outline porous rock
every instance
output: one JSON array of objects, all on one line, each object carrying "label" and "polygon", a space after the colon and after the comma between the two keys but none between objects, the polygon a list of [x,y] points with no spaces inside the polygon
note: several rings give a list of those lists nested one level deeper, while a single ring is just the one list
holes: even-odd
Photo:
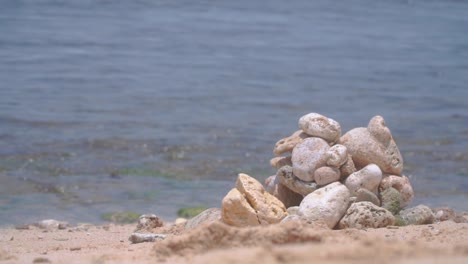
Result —
[{"label": "porous rock", "polygon": [[314,177],[315,181],[319,186],[323,186],[328,184],[339,180],[340,178],[340,173],[339,169],[333,167],[325,166],[324,167],[318,168],[314,173]]},{"label": "porous rock", "polygon": [[350,192],[344,185],[339,182],[334,182],[307,195],[300,204],[298,214],[308,220],[314,222],[324,222],[329,228],[333,228],[339,221],[345,213],[350,203]]},{"label": "porous rock", "polygon": [[401,208],[400,201],[401,203],[401,195],[399,191],[392,187],[389,188],[384,190],[380,193],[381,199],[381,207],[386,209],[390,211],[393,215],[397,215],[399,212]]},{"label": "porous rock", "polygon": [[356,172],[353,173],[346,178],[345,183],[346,187],[350,190],[352,195],[355,196],[359,188],[364,188],[374,193],[378,193],[378,188],[382,178],[382,172],[378,166],[374,164],[369,164],[369,165]]},{"label": "porous rock", "polygon": [[314,181],[314,174],[315,170],[326,165],[328,158],[327,152],[330,148],[327,142],[320,138],[314,137],[305,139],[300,143],[293,149],[292,154],[293,173],[299,178],[304,181]]},{"label": "porous rock", "polygon": [[395,224],[395,218],[392,213],[385,209],[377,206],[370,202],[356,202],[351,205],[342,219],[339,221],[338,228],[342,229],[347,228],[355,228],[359,229],[368,228],[379,228]]},{"label": "porous rock", "polygon": [[399,191],[401,196],[400,204],[400,208],[404,208],[410,204],[414,196],[414,192],[409,180],[406,176],[402,176],[391,175],[384,177],[381,181],[379,188],[380,192],[382,192],[387,189],[391,187],[392,187]]},{"label": "porous rock", "polygon": [[384,173],[388,174],[401,175],[403,167],[403,159],[389,129],[385,124],[384,119],[380,116],[375,116],[370,121],[367,128],[356,128],[351,130],[341,137],[338,143],[346,146],[348,151],[352,156],[355,166],[359,169],[371,164],[377,164]]},{"label": "porous rock", "polygon": [[273,153],[276,155],[280,155],[286,152],[290,152],[298,143],[302,142],[305,138],[310,137],[301,130],[297,130],[299,131],[294,132],[291,136],[284,138],[278,141],[275,145]]},{"label": "porous rock", "polygon": [[434,223],[435,218],[433,213],[431,209],[428,207],[424,205],[418,205],[418,206],[410,208],[400,211],[399,216],[402,221],[403,221],[403,225],[419,225],[430,224]]},{"label": "porous rock", "polygon": [[435,220],[440,222],[450,220],[455,218],[456,216],[456,212],[452,209],[447,207],[443,207],[441,208],[435,208],[431,210],[433,211],[435,218]]},{"label": "porous rock", "polygon": [[224,198],[222,202],[222,220],[227,224],[236,226],[263,225],[280,222],[287,214],[283,203],[264,189],[260,182],[250,176],[240,173],[236,182],[236,188],[233,188]]},{"label": "porous rock", "polygon": [[364,188],[361,188],[357,190],[356,194],[356,198],[355,202],[370,202],[377,206],[380,206],[380,201],[376,194]]},{"label": "porous rock", "polygon": [[291,166],[284,166],[277,171],[276,180],[277,180],[282,184],[291,190],[303,196],[305,196],[314,191],[318,188],[317,184],[314,182],[307,182],[303,181],[298,178],[293,174],[293,170]]},{"label": "porous rock", "polygon": [[283,157],[275,157],[270,160],[270,164],[273,168],[278,169],[279,169],[284,166],[292,166],[291,156],[287,156]]},{"label": "porous rock", "polygon": [[332,166],[338,168],[342,166],[343,164],[347,162],[348,158],[348,154],[347,149],[344,145],[338,144],[331,146],[327,153],[328,156],[327,165]]},{"label": "porous rock", "polygon": [[330,118],[324,116],[317,113],[310,113],[303,116],[299,119],[299,127],[308,135],[321,138],[328,142],[332,143],[336,142],[339,138],[341,134],[341,129],[340,124],[336,121]]},{"label": "porous rock", "polygon": [[200,225],[214,222],[215,221],[221,220],[221,209],[217,208],[209,208],[202,212],[196,216],[188,220],[185,225],[185,229],[192,229]]},{"label": "porous rock", "polygon": [[222,219],[225,224],[241,227],[246,226],[253,226],[260,225],[256,212],[252,207],[244,196],[240,191],[234,188],[222,199]]},{"label": "porous rock", "polygon": [[135,232],[137,231],[144,230],[150,230],[154,228],[161,227],[165,224],[163,222],[157,215],[153,214],[144,214],[139,217],[137,225]]}]

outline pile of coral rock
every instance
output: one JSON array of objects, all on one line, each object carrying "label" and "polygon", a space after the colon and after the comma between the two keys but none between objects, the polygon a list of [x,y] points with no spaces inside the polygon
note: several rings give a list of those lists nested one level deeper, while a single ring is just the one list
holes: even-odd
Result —
[{"label": "pile of coral rock", "polygon": [[331,228],[375,228],[396,225],[432,223],[435,219],[431,209],[423,205],[405,210],[401,210],[409,205],[413,197],[413,190],[408,178],[402,174],[403,166],[403,159],[389,129],[381,116],[376,116],[371,119],[367,127],[354,128],[342,136],[340,124],[336,121],[316,113],[311,113],[299,118],[299,130],[287,137],[278,141],[274,148],[275,157],[269,162],[277,170],[277,174],[267,178],[264,186],[254,178],[244,174],[239,175],[235,187],[222,200],[221,220],[227,224],[235,226],[248,226],[263,225],[299,219],[311,222],[321,221]]}]

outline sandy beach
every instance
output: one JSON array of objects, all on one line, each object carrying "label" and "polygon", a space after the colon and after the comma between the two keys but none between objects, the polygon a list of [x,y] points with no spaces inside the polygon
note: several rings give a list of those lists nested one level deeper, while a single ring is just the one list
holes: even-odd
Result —
[{"label": "sandy beach", "polygon": [[102,226],[86,225],[50,230],[31,227],[27,229],[7,228],[0,229],[0,262],[5,263],[242,263],[310,263],[312,260],[319,263],[468,263],[468,223],[456,223],[451,220],[427,225],[398,227],[390,226],[386,228],[356,230],[358,229],[331,230],[323,226],[306,224],[298,221],[284,223],[257,227],[236,228],[217,222],[206,224],[190,230],[185,230],[183,225],[174,225],[167,223],[162,227],[150,230],[151,233],[166,233],[169,237],[160,241],[132,244],[128,239],[135,229],[136,225],[106,225]]}]

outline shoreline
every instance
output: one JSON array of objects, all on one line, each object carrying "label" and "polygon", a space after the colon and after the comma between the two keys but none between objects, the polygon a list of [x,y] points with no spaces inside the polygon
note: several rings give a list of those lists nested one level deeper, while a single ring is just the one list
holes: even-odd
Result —
[{"label": "shoreline", "polygon": [[128,239],[135,229],[136,225],[84,225],[59,229],[41,229],[33,226],[28,229],[0,228],[0,262],[5,263],[160,263],[205,263],[209,262],[224,263],[257,263],[260,257],[263,263],[309,263],[312,258],[319,263],[347,263],[351,261],[369,263],[381,262],[414,263],[464,263],[468,262],[468,223],[456,223],[451,220],[428,225],[408,226],[400,227],[392,226],[376,229],[355,229],[333,230],[317,225],[307,225],[300,221],[256,227],[235,228],[218,222],[202,225],[186,231],[181,224],[166,223],[163,227],[154,228],[151,233],[167,233],[168,237],[161,241],[133,244]]}]

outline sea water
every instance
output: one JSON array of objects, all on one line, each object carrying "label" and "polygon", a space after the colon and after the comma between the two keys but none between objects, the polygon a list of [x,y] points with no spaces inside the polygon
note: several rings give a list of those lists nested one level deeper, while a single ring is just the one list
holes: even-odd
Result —
[{"label": "sea water", "polygon": [[233,185],[238,173],[245,172],[262,181],[276,172],[268,165],[275,142],[297,130],[297,120],[306,113],[317,112],[339,121],[344,133],[352,128],[365,126],[374,115],[383,115],[405,160],[404,174],[409,176],[415,190],[414,204],[424,203],[430,206],[449,206],[459,210],[468,209],[468,1],[409,1],[305,1],[173,1],[151,0],[128,1],[54,0],[2,0],[0,4],[0,225],[25,223],[50,218],[72,222],[100,222],[102,213],[125,211],[157,214],[168,220],[175,219],[178,208],[194,206],[219,207],[221,199]]}]

